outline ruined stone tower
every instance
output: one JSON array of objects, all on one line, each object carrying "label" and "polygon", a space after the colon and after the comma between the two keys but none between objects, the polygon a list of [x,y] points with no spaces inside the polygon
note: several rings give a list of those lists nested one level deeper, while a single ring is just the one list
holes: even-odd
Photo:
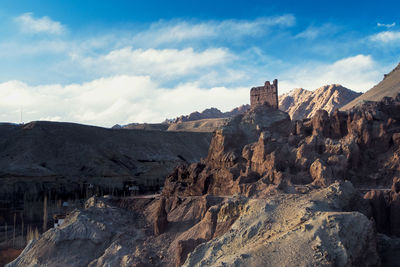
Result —
[{"label": "ruined stone tower", "polygon": [[276,78],[271,85],[269,81],[266,81],[264,86],[257,87],[253,87],[250,92],[250,99],[251,107],[253,107],[257,105],[268,105],[271,107],[278,109],[278,81]]}]

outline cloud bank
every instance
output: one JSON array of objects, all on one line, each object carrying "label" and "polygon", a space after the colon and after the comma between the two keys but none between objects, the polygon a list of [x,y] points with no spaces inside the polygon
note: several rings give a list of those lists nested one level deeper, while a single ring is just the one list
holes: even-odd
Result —
[{"label": "cloud bank", "polygon": [[[96,35],[85,32],[79,36],[62,24],[46,16],[37,18],[31,13],[25,13],[13,19],[18,31],[17,37],[0,40],[0,56],[16,65],[19,74],[12,78],[6,75],[11,64],[4,65],[0,77],[0,121],[20,122],[20,113],[23,109],[23,121],[42,120],[68,121],[109,127],[115,124],[125,124],[135,122],[160,122],[166,119],[213,107],[226,111],[249,102],[249,89],[253,86],[262,85],[264,81],[278,78],[280,94],[295,88],[301,87],[312,90],[327,84],[338,83],[357,91],[366,91],[382,79],[381,74],[391,70],[383,67],[369,51],[362,53],[348,45],[359,44],[348,37],[336,38],[341,28],[330,23],[299,26],[295,16],[290,14],[245,20],[197,21],[179,19],[149,23],[147,27],[106,31]],[[383,44],[392,43],[400,39],[397,31],[384,31],[363,39]],[[337,50],[350,52],[334,55]],[[321,41],[324,49],[318,46]]]},{"label": "cloud bank", "polygon": [[[53,120],[68,121],[105,126],[109,127],[117,123],[124,124],[135,122],[160,122],[166,118],[170,118],[211,107],[216,107],[224,111],[228,110],[249,102],[249,87],[233,87],[229,88],[222,86],[205,88],[196,83],[188,83],[180,84],[172,88],[166,88],[152,78],[161,70],[155,69],[155,74],[149,75],[118,75],[110,77],[97,79],[86,83],[63,85],[58,84],[33,86],[17,81],[11,81],[0,84],[0,121],[19,121],[21,106],[23,110],[23,117],[25,121],[38,120]],[[364,90],[368,89],[374,85],[370,78],[377,78],[376,64],[370,56],[358,55],[337,61],[332,64],[310,64],[299,69],[295,68],[282,75],[283,79],[279,81],[279,85],[281,93],[300,86],[310,89],[315,89],[323,85],[339,82],[352,89]],[[183,64],[187,58],[182,58]],[[154,57],[151,52],[149,58]],[[123,56],[121,60],[126,60]]]},{"label": "cloud bank", "polygon": [[0,121],[7,121],[11,119],[19,123],[21,107],[23,111],[23,117],[25,121],[38,120],[53,120],[68,121],[105,126],[109,127],[116,123],[145,122],[160,122],[164,119],[173,117],[191,112],[195,110],[202,110],[211,106],[217,106],[224,110],[228,110],[247,102],[248,94],[248,88],[228,88],[224,87],[206,88],[201,88],[194,84],[183,84],[173,88],[162,88],[148,76],[131,76],[122,75],[95,80],[82,84],[73,84],[64,86],[58,85],[31,86],[17,81],[12,81],[0,84]]},{"label": "cloud bank", "polygon": [[46,16],[39,18],[35,18],[32,13],[25,13],[15,18],[15,22],[19,24],[21,31],[28,33],[43,33],[54,34],[58,35],[64,33],[66,29],[65,28],[60,22],[54,21],[48,17]]},{"label": "cloud bank", "polygon": [[79,59],[84,67],[97,71],[102,74],[138,74],[142,75],[151,74],[155,76],[170,77],[177,77],[188,74],[202,68],[209,67],[228,62],[235,57],[226,49],[218,48],[212,48],[198,52],[193,50],[193,48],[177,49],[134,49],[131,47],[125,47],[125,48],[114,50],[106,54],[95,57],[90,57]]},{"label": "cloud bank", "polygon": [[385,31],[373,35],[371,36],[371,40],[376,42],[389,43],[396,42],[400,41],[400,32],[396,31]]},{"label": "cloud bank", "polygon": [[381,67],[373,60],[371,56],[359,54],[355,56],[342,59],[330,64],[319,64],[309,63],[295,68],[282,75],[287,78],[282,81],[280,87],[284,89],[280,92],[300,87],[313,90],[321,86],[331,84],[340,84],[352,90],[364,92],[372,87],[380,80],[382,75],[380,71]]},{"label": "cloud bank", "polygon": [[162,21],[155,23],[150,26],[149,30],[142,32],[135,36],[134,41],[141,43],[146,43],[150,42],[154,46],[165,44],[178,43],[191,40],[214,39],[236,40],[252,36],[265,35],[265,33],[275,27],[280,27],[284,28],[294,26],[296,22],[295,16],[288,14],[287,15],[267,17],[257,18],[254,20],[230,20],[216,21],[194,22],[177,20],[169,21]]}]

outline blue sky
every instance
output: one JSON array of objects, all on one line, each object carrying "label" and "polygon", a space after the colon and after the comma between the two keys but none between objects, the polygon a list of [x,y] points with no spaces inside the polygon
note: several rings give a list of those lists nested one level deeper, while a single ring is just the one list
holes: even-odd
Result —
[{"label": "blue sky", "polygon": [[400,4],[395,1],[351,1],[269,1],[75,1],[15,1],[3,0],[0,4],[0,106],[0,121],[19,122],[22,108],[24,121],[39,120],[56,120],[108,126],[133,122],[156,122],[213,106],[225,111],[249,102],[248,92],[251,87],[278,77],[280,94],[299,87],[312,90],[327,84],[338,83],[356,91],[366,91],[382,79],[384,75],[400,62],[400,23],[398,13]]}]

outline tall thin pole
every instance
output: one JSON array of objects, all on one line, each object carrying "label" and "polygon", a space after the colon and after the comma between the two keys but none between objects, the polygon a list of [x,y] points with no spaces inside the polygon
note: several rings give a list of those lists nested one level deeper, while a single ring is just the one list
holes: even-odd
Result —
[{"label": "tall thin pole", "polygon": [[20,213],[21,217],[22,227],[21,233],[22,231],[22,237],[20,246],[23,246],[24,242],[24,225],[23,212]]},{"label": "tall thin pole", "polygon": [[15,248],[15,239],[16,225],[16,212],[14,212],[14,218],[13,233],[13,248]]},{"label": "tall thin pole", "polygon": [[47,229],[47,222],[48,218],[47,207],[47,195],[46,193],[44,197],[43,210],[43,231],[44,233]]}]

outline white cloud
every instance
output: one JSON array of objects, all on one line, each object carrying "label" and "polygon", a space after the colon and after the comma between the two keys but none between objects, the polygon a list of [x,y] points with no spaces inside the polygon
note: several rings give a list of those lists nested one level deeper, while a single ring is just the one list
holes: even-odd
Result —
[{"label": "white cloud", "polygon": [[145,122],[160,122],[166,118],[169,118],[214,106],[223,110],[228,110],[245,103],[249,103],[248,88],[235,88],[229,89],[224,87],[202,88],[195,84],[183,84],[173,88],[163,88],[146,76],[120,76],[99,79],[87,83],[62,86],[57,84],[41,86],[30,86],[22,82],[12,81],[0,84],[0,121],[6,121],[19,122],[21,106],[23,110],[24,122],[41,119],[47,120],[68,121],[105,126],[111,126],[116,123]]},{"label": "white cloud", "polygon": [[323,25],[318,27],[314,26],[310,26],[305,29],[305,30],[295,35],[295,38],[299,38],[310,39],[312,40],[323,35],[332,33],[336,32],[336,26],[335,26],[331,24],[325,24]]},{"label": "white cloud", "polygon": [[281,75],[282,79],[280,82],[280,93],[288,92],[290,90],[301,87],[308,89],[315,89],[328,84],[340,84],[352,90],[365,92],[382,79],[382,73],[381,69],[371,56],[367,55],[356,55],[356,56],[345,58],[337,61],[331,64],[313,63],[303,64],[302,66],[296,67]]},{"label": "white cloud", "polygon": [[396,31],[385,31],[372,35],[370,38],[371,40],[377,42],[388,43],[398,41],[400,41],[400,32]]},{"label": "white cloud", "polygon": [[320,34],[320,30],[318,28],[312,27],[308,27],[306,30],[301,32],[295,36],[295,38],[299,38],[314,39]]},{"label": "white cloud", "polygon": [[396,24],[395,22],[394,22],[390,24],[379,23],[378,21],[377,25],[378,27],[382,27],[391,28],[397,25]]},{"label": "white cloud", "polygon": [[217,48],[210,48],[200,52],[196,52],[192,48],[188,48],[180,50],[176,49],[134,49],[131,47],[125,47],[125,48],[114,50],[105,55],[94,57],[89,57],[81,59],[75,55],[75,60],[78,60],[86,68],[102,74],[123,74],[146,75],[169,77],[176,77],[190,73],[200,68],[209,67],[228,62],[235,58],[227,49]]},{"label": "white cloud", "polygon": [[248,36],[252,36],[263,35],[271,29],[271,27],[290,27],[294,25],[296,21],[295,17],[289,14],[287,15],[258,18],[254,20],[234,20],[212,21],[207,21],[199,23],[183,21],[163,21],[152,24],[148,30],[138,34],[134,38],[135,42],[148,43],[155,45],[170,43],[176,43],[184,41],[193,40],[212,38],[218,38],[228,40],[236,39]]},{"label": "white cloud", "polygon": [[[63,85],[58,84],[33,86],[17,81],[11,81],[0,84],[0,121],[19,122],[21,106],[23,110],[24,122],[41,119],[46,120],[69,121],[110,127],[116,123],[123,124],[134,122],[161,122],[166,118],[170,118],[211,107],[216,107],[225,111],[249,102],[249,90],[251,86],[229,88],[221,86],[202,87],[199,82],[180,84],[166,89],[151,76],[145,75],[117,75],[112,77],[96,79],[87,83]],[[294,88],[302,87],[309,89],[314,89],[326,84],[339,83],[353,90],[364,91],[370,88],[382,78],[380,68],[370,55],[358,55],[339,60],[331,64],[315,63],[304,64],[298,67],[293,68],[278,76],[280,93],[286,92]],[[206,73],[205,78],[212,79]]]},{"label": "white cloud", "polygon": [[40,33],[57,34],[62,34],[66,30],[64,26],[59,22],[58,21],[54,21],[48,17],[46,16],[39,18],[35,18],[32,13],[25,13],[15,18],[15,23],[16,21],[19,25],[22,31],[28,33]]}]

